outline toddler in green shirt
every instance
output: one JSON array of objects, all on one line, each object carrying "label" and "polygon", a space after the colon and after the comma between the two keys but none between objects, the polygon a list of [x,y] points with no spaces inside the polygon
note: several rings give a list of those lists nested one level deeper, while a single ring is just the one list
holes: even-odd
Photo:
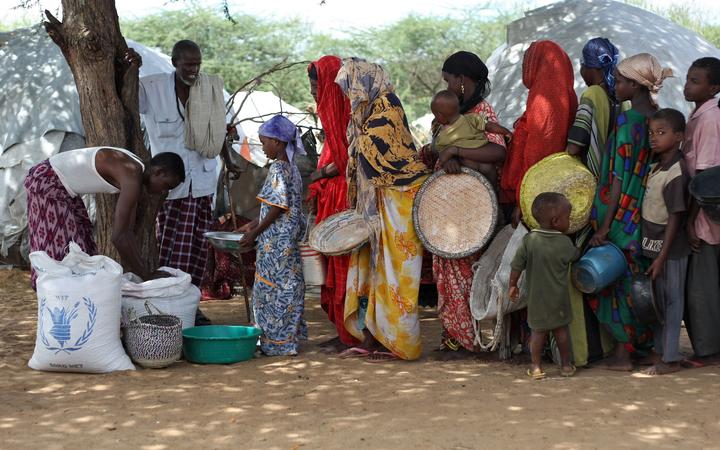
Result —
[{"label": "toddler in green shirt", "polygon": [[572,319],[568,287],[569,283],[569,265],[580,257],[579,251],[565,233],[569,228],[571,204],[563,194],[551,192],[538,194],[532,205],[532,214],[541,227],[526,234],[511,264],[511,271],[509,283],[509,295],[511,300],[517,300],[520,294],[517,284],[522,272],[526,271],[528,306],[527,310],[528,324],[531,329],[530,347],[532,364],[527,374],[534,379],[543,379],[546,375],[542,369],[542,354],[548,332],[552,332],[556,340],[561,356],[561,375],[568,377],[574,375],[576,368],[570,361],[570,351],[568,326]]}]

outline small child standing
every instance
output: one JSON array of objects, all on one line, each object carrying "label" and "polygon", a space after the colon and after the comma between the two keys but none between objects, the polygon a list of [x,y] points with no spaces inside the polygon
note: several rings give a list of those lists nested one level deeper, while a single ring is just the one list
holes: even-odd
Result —
[{"label": "small child standing", "polygon": [[641,208],[642,224],[642,247],[643,255],[653,260],[646,273],[652,278],[656,305],[665,319],[655,324],[654,335],[655,350],[654,365],[644,371],[648,375],[657,375],[675,372],[680,369],[679,339],[684,311],[685,283],[689,250],[684,230],[684,219],[687,209],[687,179],[685,166],[680,149],[684,137],[685,119],[682,113],[673,109],[661,109],[652,116],[649,123],[649,138],[652,151],[660,160],[651,167]]},{"label": "small child standing", "polygon": [[303,317],[305,288],[302,263],[298,244],[306,225],[301,206],[302,200],[302,179],[294,160],[295,153],[305,154],[299,133],[295,125],[284,116],[277,115],[261,125],[258,131],[265,155],[273,161],[264,184],[257,198],[261,202],[259,218],[239,229],[246,234],[240,242],[241,247],[251,247],[257,238],[256,270],[252,296],[253,308],[257,326],[262,329],[261,350],[267,356],[298,355],[299,340],[307,338],[306,326]]},{"label": "small child standing", "polygon": [[511,271],[509,283],[509,296],[514,302],[519,296],[518,281],[522,272],[526,270],[526,277],[528,301],[527,316],[528,324],[531,330],[530,346],[532,365],[526,374],[536,380],[545,378],[541,363],[543,350],[548,332],[552,332],[558,345],[561,359],[561,375],[567,377],[574,376],[576,369],[570,361],[570,350],[568,326],[572,319],[568,286],[570,264],[579,257],[579,251],[572,243],[569,237],[563,234],[569,229],[570,222],[571,204],[565,196],[559,193],[547,192],[538,195],[532,203],[532,214],[541,227],[526,234],[511,264]]},{"label": "small child standing", "polygon": [[460,149],[477,149],[489,143],[485,133],[499,134],[512,139],[512,132],[497,123],[487,121],[486,117],[479,114],[460,114],[460,106],[458,98],[454,93],[448,90],[444,90],[435,94],[431,102],[431,110],[439,127],[433,137],[432,147],[434,152],[438,153],[442,161],[456,155],[459,158],[461,165],[479,171],[485,175],[493,182],[496,177],[492,164],[482,164],[460,156]]},{"label": "small child standing", "polygon": [[[689,242],[693,252],[689,262],[687,296],[687,315],[686,320],[689,335],[696,358],[709,362],[720,360],[720,225],[711,221],[691,198],[686,229]],[[689,116],[683,149],[689,175],[692,177],[703,170],[720,165],[720,107],[717,96],[720,91],[720,59],[706,56],[695,61],[688,70],[684,92],[686,100],[695,103],[695,108]]]}]

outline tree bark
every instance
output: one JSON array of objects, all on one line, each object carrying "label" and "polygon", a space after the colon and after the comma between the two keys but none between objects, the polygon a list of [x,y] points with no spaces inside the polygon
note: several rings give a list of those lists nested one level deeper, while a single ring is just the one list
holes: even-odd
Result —
[{"label": "tree bark", "polygon": [[[61,50],[73,74],[80,100],[80,107],[87,146],[109,146],[125,148],[132,151],[145,161],[151,157],[143,142],[140,126],[138,96],[139,76],[137,66],[127,66],[122,60],[128,47],[121,33],[114,0],[62,0],[63,12],[62,23],[46,10],[47,21],[45,27],[49,35]],[[147,257],[153,267],[157,267],[158,253],[155,236],[155,217],[161,198],[144,193],[138,205],[135,226],[135,230],[143,255]],[[118,254],[112,243],[112,225],[116,199],[113,195],[97,194],[96,235],[99,252],[118,260]]]}]

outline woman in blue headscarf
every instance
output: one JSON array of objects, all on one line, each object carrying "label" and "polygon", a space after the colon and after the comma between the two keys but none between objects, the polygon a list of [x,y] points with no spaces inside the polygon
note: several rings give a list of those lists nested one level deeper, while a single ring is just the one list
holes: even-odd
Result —
[{"label": "woman in blue headscarf", "polygon": [[598,178],[602,163],[602,156],[605,151],[607,138],[611,127],[619,110],[619,105],[615,98],[615,85],[614,72],[619,59],[619,53],[617,49],[607,38],[594,38],[587,42],[582,51],[581,68],[580,74],[588,87],[581,96],[575,120],[568,134],[567,152],[576,156],[580,156],[591,172]]},{"label": "woman in blue headscarf", "polygon": [[[588,88],[582,93],[574,122],[568,133],[567,152],[580,158],[598,180],[602,166],[602,158],[606,151],[607,140],[620,108],[615,96],[615,85],[614,72],[619,59],[618,49],[606,38],[594,38],[587,42],[582,51],[581,68],[580,73]],[[584,366],[589,362],[604,357],[612,348],[613,341],[595,319],[581,293],[573,285],[569,286],[573,320],[569,325],[574,364],[578,366]],[[578,244],[584,244],[592,230],[589,226],[578,234],[576,239]]]},{"label": "woman in blue headscarf", "polygon": [[261,339],[261,351],[268,356],[284,355],[297,355],[300,339],[307,339],[306,325],[303,319],[305,286],[301,259],[298,243],[303,235],[306,224],[302,209],[302,179],[294,160],[295,154],[306,154],[297,127],[284,116],[277,115],[263,124],[258,130],[264,153],[272,162],[265,182],[257,198],[261,202],[259,218],[239,229],[246,234],[239,245],[250,248],[257,239],[256,270],[252,301],[256,324],[263,332]]}]

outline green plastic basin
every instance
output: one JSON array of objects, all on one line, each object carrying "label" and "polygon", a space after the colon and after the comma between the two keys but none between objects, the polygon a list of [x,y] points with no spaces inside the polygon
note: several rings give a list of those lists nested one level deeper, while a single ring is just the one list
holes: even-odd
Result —
[{"label": "green plastic basin", "polygon": [[263,332],[258,328],[245,326],[212,325],[208,326],[193,327],[183,330],[183,347],[185,358],[190,362],[202,364],[229,364],[252,359],[255,352],[258,338]]}]

